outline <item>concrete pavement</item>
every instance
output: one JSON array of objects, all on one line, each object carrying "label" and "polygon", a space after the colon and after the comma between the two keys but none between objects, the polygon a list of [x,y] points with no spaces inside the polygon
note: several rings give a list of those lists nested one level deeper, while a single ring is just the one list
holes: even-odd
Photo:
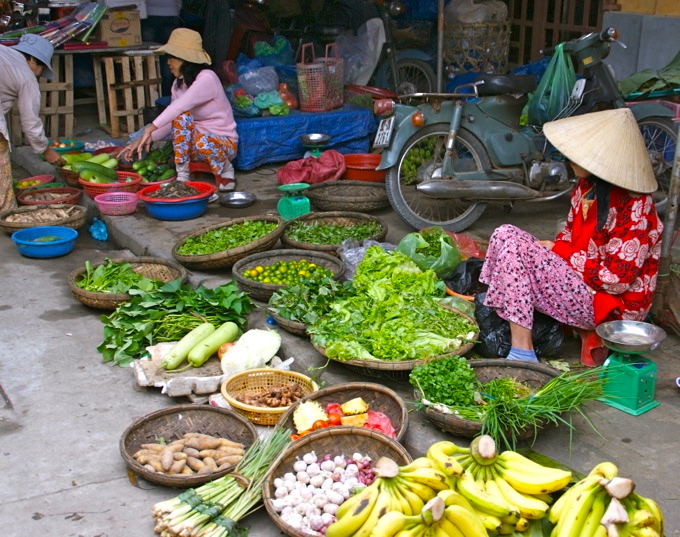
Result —
[{"label": "concrete pavement", "polygon": [[[165,222],[150,218],[142,207],[132,216],[104,217],[112,240],[105,244],[93,240],[83,226],[75,252],[55,260],[35,260],[19,256],[8,236],[0,239],[2,291],[0,295],[0,333],[4,348],[0,361],[0,452],[5,476],[0,491],[0,517],[3,537],[147,537],[153,535],[152,507],[156,502],[176,496],[179,491],[142,482],[133,487],[117,447],[122,432],[134,420],[157,409],[184,401],[171,400],[155,389],[137,390],[130,370],[105,365],[96,349],[102,338],[101,312],[88,308],[73,298],[67,284],[68,274],[88,260],[95,262],[119,254],[150,255],[172,258],[171,249],[180,234],[233,217],[274,212],[278,197],[274,166],[237,174],[240,188],[256,193],[258,200],[250,209],[229,210],[214,203],[202,218],[181,222]],[[638,418],[598,402],[591,406],[591,417],[600,434],[593,431],[580,417],[573,418],[577,429],[573,433],[565,426],[545,428],[533,446],[535,450],[580,472],[587,472],[600,461],[609,460],[619,465],[621,475],[634,479],[639,493],[657,500],[666,514],[668,536],[680,536],[680,504],[677,484],[680,476],[676,460],[680,429],[679,391],[674,382],[680,371],[676,360],[680,339],[671,334],[661,347],[648,356],[657,364],[656,398],[661,404]],[[567,201],[540,204],[519,203],[511,213],[491,207],[468,233],[484,239],[501,223],[513,223],[545,239],[554,235],[557,220],[567,214]],[[410,427],[403,443],[413,456],[421,455],[431,443],[443,438],[467,443],[438,430],[415,409],[410,414]],[[305,340],[280,329],[283,339],[281,355],[296,357],[293,369],[303,372],[326,361]],[[252,537],[279,535],[278,530],[262,509],[245,520]],[[333,362],[321,377],[329,385],[352,381],[370,381]],[[43,173],[48,165],[34,158],[25,148],[16,148],[13,160],[31,175]],[[190,273],[190,282],[211,287],[225,282],[231,277],[228,270]],[[395,243],[409,230],[389,208],[377,213],[389,223],[388,241]],[[407,382],[379,381],[398,392],[409,405],[414,398]],[[578,362],[578,341],[567,340],[562,359]],[[250,328],[263,326],[265,320],[262,307],[251,315]],[[86,200],[93,216],[96,212],[92,200]]]}]

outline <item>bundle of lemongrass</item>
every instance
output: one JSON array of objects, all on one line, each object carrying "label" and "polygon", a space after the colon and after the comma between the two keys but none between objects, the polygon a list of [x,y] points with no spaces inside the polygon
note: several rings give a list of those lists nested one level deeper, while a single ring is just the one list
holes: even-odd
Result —
[{"label": "bundle of lemongrass", "polygon": [[156,522],[155,531],[163,537],[226,537],[239,535],[244,531],[236,526],[239,521],[249,514],[262,498],[262,485],[272,462],[278,457],[291,441],[290,430],[277,428],[265,437],[258,438],[246,451],[243,458],[236,467],[233,472],[195,489],[189,489],[172,499],[158,503],[154,506],[153,515]]}]

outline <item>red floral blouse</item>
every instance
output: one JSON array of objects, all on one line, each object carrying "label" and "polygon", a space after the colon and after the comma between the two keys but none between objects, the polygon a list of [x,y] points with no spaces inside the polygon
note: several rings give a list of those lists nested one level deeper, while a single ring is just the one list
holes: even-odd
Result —
[{"label": "red floral blouse", "polygon": [[553,251],[568,262],[571,266],[595,292],[594,299],[595,320],[596,324],[611,320],[623,319],[640,321],[645,318],[650,308],[656,284],[660,256],[663,225],[657,215],[652,198],[649,194],[636,194],[612,185],[610,191],[610,206],[606,223],[601,230],[597,231],[597,199],[590,206],[584,197],[593,184],[581,178],[571,197],[571,206],[564,230],[557,235]]}]

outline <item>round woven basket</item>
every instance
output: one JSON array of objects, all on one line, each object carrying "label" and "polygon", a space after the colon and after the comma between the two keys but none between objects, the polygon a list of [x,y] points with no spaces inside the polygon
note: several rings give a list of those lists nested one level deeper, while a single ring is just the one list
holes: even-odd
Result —
[{"label": "round woven basket", "polygon": [[[380,384],[372,383],[354,382],[327,387],[312,393],[290,407],[281,417],[278,422],[278,426],[285,427],[295,431],[293,416],[296,407],[301,403],[309,400],[318,402],[323,407],[330,403],[336,403],[340,404],[358,397],[362,398],[368,405],[370,410],[383,413],[389,418],[396,432],[396,440],[401,441],[407,430],[409,421],[407,408],[402,399],[392,390]],[[337,428],[346,426],[333,426]]]},{"label": "round woven basket", "polygon": [[[55,226],[63,226],[78,229],[85,224],[87,215],[87,210],[85,206],[66,204],[51,204],[49,205],[35,205],[19,207],[0,212],[0,227],[6,232],[11,234],[17,230],[46,225]],[[39,211],[44,215],[46,210],[55,213],[58,211],[63,211],[69,214],[61,218],[56,218],[38,222],[8,222],[6,218],[12,215],[28,214]]]},{"label": "round woven basket", "polygon": [[87,195],[94,199],[97,195],[110,192],[128,192],[135,193],[139,188],[142,180],[142,176],[136,172],[117,171],[118,178],[115,182],[107,183],[95,183],[79,179],[80,184]]},{"label": "round woven basket", "polygon": [[381,226],[381,231],[370,237],[365,238],[376,241],[381,241],[386,237],[388,230],[388,224],[382,219],[372,215],[355,212],[332,211],[330,212],[324,212],[308,213],[287,222],[283,230],[281,237],[281,242],[285,247],[320,251],[337,255],[337,249],[341,247],[341,244],[316,244],[299,242],[289,238],[287,235],[287,231],[294,222],[301,221],[323,225],[334,225],[349,226],[364,224],[371,222],[376,222]]},{"label": "round woven basket", "polygon": [[[115,258],[110,260],[114,263],[127,262],[131,264],[134,271],[148,278],[166,283],[179,278],[184,282],[188,276],[187,271],[182,267],[162,258],[150,257],[134,257],[130,258]],[[120,305],[131,300],[132,296],[126,293],[99,293],[88,291],[79,287],[76,283],[86,271],[85,266],[71,272],[68,279],[69,286],[75,298],[89,307],[105,310],[114,310]],[[92,266],[94,270],[99,266],[108,263],[100,263]]]},{"label": "round woven basket", "polygon": [[257,437],[257,432],[250,422],[231,410],[210,405],[185,404],[170,407],[149,414],[131,424],[124,432],[119,443],[119,450],[129,469],[136,474],[148,481],[165,486],[181,488],[194,487],[225,475],[233,470],[233,466],[220,471],[201,475],[168,475],[148,470],[131,456],[145,443],[158,443],[161,438],[168,444],[183,437],[187,433],[200,433],[231,440],[243,444],[245,449],[252,445]]},{"label": "round woven basket", "polygon": [[304,193],[310,200],[314,208],[319,211],[348,211],[369,212],[379,210],[390,206],[384,183],[374,183],[362,181],[343,180],[318,183],[311,186]]},{"label": "round woven basket", "polygon": [[[62,204],[66,204],[77,205],[83,191],[72,187],[54,187],[52,188],[37,189],[17,194],[17,200],[20,205],[39,205]],[[57,199],[49,200],[41,199],[44,195],[51,194],[63,196]]]},{"label": "round woven basket", "polygon": [[[425,360],[404,360],[400,361],[368,360],[355,359],[349,360],[336,360],[330,357],[329,359],[337,362],[360,374],[375,378],[382,378],[396,380],[407,380],[413,368],[426,362],[443,358],[447,356],[458,355],[462,356],[471,350],[479,336],[479,332],[477,331],[471,341],[447,353]],[[477,326],[476,321],[471,317],[453,308],[443,306],[457,314],[462,316]],[[312,344],[317,351],[326,357],[325,349],[316,345],[312,341]]]},{"label": "round woven basket", "polygon": [[274,481],[288,472],[292,472],[294,463],[300,458],[313,450],[319,459],[326,455],[351,457],[355,452],[370,457],[374,464],[383,456],[391,458],[401,466],[411,463],[413,459],[403,446],[396,441],[378,432],[358,427],[334,427],[313,432],[294,442],[274,461],[263,483],[263,502],[268,513],[275,525],[285,534],[292,537],[310,537],[305,533],[286,524],[274,508],[272,503],[275,498],[275,490]]},{"label": "round woven basket", "polygon": [[307,324],[301,322],[289,320],[270,310],[268,310],[269,315],[276,321],[276,323],[287,331],[295,335],[302,336],[307,336],[306,330],[307,328]]},{"label": "round woven basket", "polygon": [[66,169],[62,167],[56,167],[64,181],[68,186],[77,188],[82,189],[82,185],[79,180],[79,173],[75,171]]},{"label": "round woven basket", "polygon": [[[232,266],[238,261],[252,254],[269,250],[276,244],[284,229],[283,219],[275,215],[261,215],[233,219],[227,222],[198,229],[182,236],[173,247],[172,252],[173,257],[184,266],[196,269],[212,269]],[[178,253],[178,249],[182,246],[187,239],[196,237],[210,231],[227,227],[245,222],[246,221],[259,221],[276,223],[277,227],[270,233],[250,243],[220,252],[197,255],[185,255]]]},{"label": "round woven basket", "polygon": [[245,404],[236,399],[237,396],[258,394],[274,387],[295,383],[299,385],[305,396],[319,389],[318,385],[310,378],[300,373],[292,371],[280,370],[269,368],[247,370],[233,375],[223,382],[221,386],[221,394],[233,409],[257,425],[271,426],[276,424],[283,413],[290,407],[288,406],[272,408]]},{"label": "round woven basket", "polygon": [[[505,359],[486,359],[482,360],[470,360],[469,365],[474,369],[478,379],[484,383],[494,379],[503,378],[512,378],[529,386],[538,389],[555,377],[559,376],[560,372],[552,367],[535,362],[509,361]],[[482,426],[480,422],[463,419],[452,414],[445,414],[427,406],[424,411],[427,418],[439,428],[460,437],[472,438],[481,433]],[[535,435],[536,429],[532,427],[524,429],[517,439],[528,439]]]},{"label": "round woven basket", "polygon": [[232,269],[232,276],[240,288],[249,294],[252,298],[267,302],[274,292],[285,287],[284,285],[262,283],[248,278],[244,276],[245,271],[249,270],[259,265],[271,265],[279,261],[298,261],[305,260],[324,267],[332,272],[334,280],[338,278],[344,273],[344,263],[335,256],[326,253],[311,251],[290,249],[272,250],[253,254],[236,262]]}]

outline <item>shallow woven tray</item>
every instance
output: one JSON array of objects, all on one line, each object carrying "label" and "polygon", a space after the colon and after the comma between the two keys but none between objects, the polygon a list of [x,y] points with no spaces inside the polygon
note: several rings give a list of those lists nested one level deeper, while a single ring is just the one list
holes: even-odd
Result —
[{"label": "shallow woven tray", "polygon": [[249,270],[259,265],[271,265],[278,261],[298,261],[304,259],[324,267],[332,272],[335,279],[339,278],[344,273],[344,263],[335,256],[322,252],[294,249],[283,249],[256,253],[242,259],[235,263],[232,269],[232,276],[240,288],[249,294],[252,298],[267,302],[274,292],[287,286],[276,284],[266,284],[248,278],[243,275],[245,271]]},{"label": "shallow woven tray", "polygon": [[318,390],[318,385],[310,378],[298,372],[267,368],[261,368],[249,370],[233,375],[223,382],[220,390],[222,395],[232,408],[255,424],[267,426],[276,425],[281,415],[287,410],[289,406],[273,408],[263,407],[245,404],[235,399],[239,394],[258,393],[264,389],[268,389],[272,387],[293,382],[297,383],[302,389],[305,396]]},{"label": "shallow woven tray", "polygon": [[[85,224],[87,215],[87,208],[79,205],[63,204],[52,204],[50,205],[37,205],[23,206],[7,210],[0,212],[0,227],[6,232],[11,234],[17,230],[46,225],[57,226],[63,226],[75,229],[78,229]],[[27,222],[8,222],[4,219],[11,215],[28,213],[46,208],[61,209],[71,211],[71,215],[67,217],[48,221],[31,223]]]},{"label": "shallow woven tray", "polygon": [[[131,264],[134,271],[148,278],[166,283],[179,278],[184,282],[188,278],[187,270],[163,258],[151,257],[134,257],[130,258],[111,258],[113,263],[127,262]],[[75,298],[89,307],[105,310],[114,310],[120,305],[131,300],[132,296],[126,293],[95,293],[78,287],[76,283],[85,272],[85,266],[71,272],[68,279],[69,286]],[[93,269],[107,262],[92,264]]]},{"label": "shallow woven tray", "polygon": [[[373,383],[353,382],[327,387],[310,394],[290,407],[279,419],[278,425],[295,431],[293,416],[296,407],[302,402],[311,400],[319,403],[323,407],[330,403],[336,403],[341,404],[359,396],[369,405],[369,409],[377,412],[381,412],[389,418],[396,432],[396,440],[401,441],[407,430],[409,421],[408,410],[402,399],[392,390],[380,384]],[[346,426],[333,426],[337,428]]]},{"label": "shallow woven tray", "polygon": [[307,324],[301,322],[289,320],[270,310],[268,310],[269,315],[276,321],[276,323],[287,331],[295,335],[302,336],[307,336],[306,330],[307,328]]},{"label": "shallow woven tray", "polygon": [[[559,376],[560,372],[552,367],[543,364],[531,362],[525,362],[502,359],[487,359],[485,360],[470,360],[469,364],[474,369],[478,379],[485,383],[491,380],[501,378],[513,378],[534,388],[540,388],[553,378]],[[481,433],[482,423],[460,418],[452,414],[445,414],[427,406],[423,412],[431,422],[441,429],[451,433],[456,436],[467,438],[472,438]],[[518,435],[518,439],[528,439],[535,435],[536,431],[533,427],[525,429]]]},{"label": "shallow woven tray", "polygon": [[413,459],[401,444],[378,432],[358,427],[333,427],[311,433],[294,442],[272,463],[271,468],[263,483],[263,499],[266,510],[274,523],[285,534],[292,537],[309,537],[309,535],[286,524],[272,506],[272,502],[275,498],[274,480],[293,470],[293,466],[296,460],[305,454],[314,451],[319,459],[328,454],[350,457],[355,453],[369,456],[374,464],[383,456],[391,458],[401,466],[410,463]]},{"label": "shallow woven tray", "polygon": [[378,234],[365,238],[379,242],[386,237],[388,230],[388,225],[383,219],[372,215],[356,212],[333,211],[331,212],[315,212],[309,213],[288,221],[284,227],[281,237],[281,242],[285,247],[319,251],[336,254],[337,249],[341,247],[341,244],[325,245],[299,242],[291,239],[286,236],[286,230],[295,222],[301,220],[308,222],[316,222],[322,225],[343,225],[348,226],[367,223],[369,221],[379,223],[382,229]]},{"label": "shallow woven tray", "polygon": [[[383,378],[395,380],[407,380],[412,369],[428,361],[439,359],[449,356],[456,355],[462,356],[471,350],[479,336],[478,330],[474,337],[474,341],[465,344],[460,347],[449,352],[426,360],[411,360],[395,361],[373,360],[363,360],[359,359],[351,360],[340,360],[330,359],[360,374],[375,378]],[[443,306],[466,318],[477,326],[476,321],[471,317],[453,308]],[[317,351],[326,357],[325,349],[316,345],[312,344]]]},{"label": "shallow woven tray", "polygon": [[374,183],[362,181],[344,180],[330,181],[314,184],[304,191],[304,195],[309,198],[315,209],[319,211],[348,211],[369,212],[378,210],[390,206],[384,183]]},{"label": "shallow woven tray", "polygon": [[[62,204],[77,205],[82,195],[82,191],[73,187],[49,187],[51,188],[35,189],[17,194],[17,202],[21,205],[30,205],[35,206],[39,205]],[[35,199],[35,196],[46,193],[63,194],[67,195],[64,197],[59,199],[49,200],[41,200]]]},{"label": "shallow woven tray", "polygon": [[250,422],[231,410],[210,405],[201,405],[187,404],[169,407],[149,414],[131,424],[124,432],[119,442],[119,450],[130,471],[148,481],[165,486],[183,488],[196,486],[218,478],[232,471],[234,466],[220,471],[202,475],[193,475],[171,476],[149,471],[131,456],[145,443],[158,443],[162,437],[167,443],[182,438],[185,433],[196,432],[224,438],[244,444],[246,449],[253,444],[257,437],[257,432]]},{"label": "shallow woven tray", "polygon": [[[184,235],[177,241],[172,250],[173,257],[184,266],[196,269],[210,269],[228,267],[232,266],[238,261],[252,254],[269,250],[276,244],[284,229],[284,220],[276,215],[259,215],[233,219],[220,224],[204,227]],[[242,223],[246,221],[264,221],[277,224],[276,228],[268,234],[248,244],[220,252],[197,255],[187,255],[179,254],[178,250],[187,239],[198,236],[206,232]]]}]

